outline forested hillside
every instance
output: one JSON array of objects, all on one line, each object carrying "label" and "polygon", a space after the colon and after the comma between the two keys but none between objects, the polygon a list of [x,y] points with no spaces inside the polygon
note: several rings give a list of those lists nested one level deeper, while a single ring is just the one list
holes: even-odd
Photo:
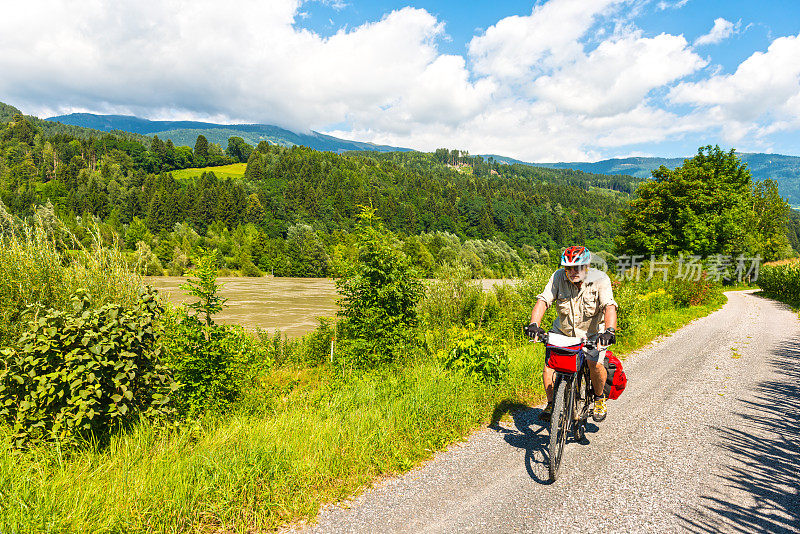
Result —
[{"label": "forested hillside", "polygon": [[[439,149],[433,153],[407,152],[352,152],[339,155],[299,146],[284,147],[261,141],[255,148],[239,137],[229,137],[226,150],[200,135],[191,149],[155,137],[148,146],[135,136],[68,127],[20,115],[13,107],[0,107],[0,197],[7,211],[20,219],[38,214],[53,218],[80,238],[95,224],[107,236],[119,236],[134,263],[148,274],[182,274],[202,248],[219,250],[222,268],[254,275],[264,271],[293,276],[326,276],[335,273],[354,253],[352,231],[359,206],[372,206],[388,228],[398,236],[407,254],[421,271],[430,276],[444,269],[465,268],[474,276],[505,276],[519,274],[526,264],[552,262],[560,246],[581,242],[596,251],[612,252],[623,210],[639,182],[636,178],[499,163],[456,150]],[[219,178],[208,165],[220,165],[247,161],[244,178]],[[790,245],[799,249],[800,218],[793,212],[787,234]],[[193,174],[184,170],[179,180],[168,171],[206,166]]]},{"label": "forested hillside", "polygon": [[[476,276],[516,275],[526,263],[549,262],[553,251],[571,242],[585,242],[595,249],[610,249],[626,194],[608,189],[598,192],[588,190],[600,186],[630,191],[625,179],[482,162],[456,150],[433,153],[353,153],[338,155],[298,146],[287,148],[262,142],[255,148],[239,138],[231,138],[225,151],[199,136],[193,149],[154,139],[149,147],[133,139],[104,133],[75,135],[43,129],[38,121],[15,114],[0,130],[0,199],[15,217],[30,217],[38,207],[51,202],[53,212],[78,236],[94,221],[107,233],[119,235],[146,272],[181,274],[200,247],[219,249],[224,259],[222,267],[256,273],[259,269],[287,275],[329,275],[352,251],[350,234],[359,205],[372,205],[387,227],[404,239],[404,249],[424,273],[431,274],[443,268],[465,266]],[[192,178],[177,180],[167,171],[204,163],[217,163],[247,160],[246,176],[239,180],[217,178],[209,168]]]},{"label": "forested hillside", "polygon": [[[743,163],[747,165],[755,181],[774,180],[778,185],[781,196],[787,199],[790,205],[800,208],[800,157],[777,154],[755,153],[741,153],[737,155]],[[651,172],[663,166],[672,170],[684,164],[685,158],[630,157],[632,158],[609,159],[596,162],[573,162],[528,164],[533,166],[560,169],[573,169],[591,173],[595,173],[615,175],[628,175],[643,180],[651,178]]]}]

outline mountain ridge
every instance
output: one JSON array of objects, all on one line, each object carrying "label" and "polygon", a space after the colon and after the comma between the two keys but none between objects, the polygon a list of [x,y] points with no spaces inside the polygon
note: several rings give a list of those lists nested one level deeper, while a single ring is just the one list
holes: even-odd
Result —
[{"label": "mountain ridge", "polygon": [[163,140],[171,139],[176,146],[194,146],[197,136],[202,134],[211,142],[219,144],[225,149],[229,137],[236,136],[242,137],[248,144],[257,145],[261,140],[282,146],[303,145],[313,149],[340,153],[347,151],[363,151],[367,150],[383,152],[396,151],[407,151],[411,149],[343,139],[313,131],[307,134],[295,132],[278,126],[265,124],[222,124],[198,121],[153,121],[129,115],[100,115],[88,113],[72,113],[72,114],[48,117],[46,121],[84,127],[108,132],[118,130],[149,136],[157,136]]}]

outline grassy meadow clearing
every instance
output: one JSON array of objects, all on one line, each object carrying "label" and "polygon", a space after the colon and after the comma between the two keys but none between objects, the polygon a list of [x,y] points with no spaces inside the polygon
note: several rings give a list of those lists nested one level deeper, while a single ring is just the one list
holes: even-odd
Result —
[{"label": "grassy meadow clearing", "polygon": [[236,163],[227,165],[199,168],[190,168],[170,171],[176,180],[182,180],[199,176],[205,172],[213,172],[218,179],[233,178],[240,178],[244,177],[247,163]]}]

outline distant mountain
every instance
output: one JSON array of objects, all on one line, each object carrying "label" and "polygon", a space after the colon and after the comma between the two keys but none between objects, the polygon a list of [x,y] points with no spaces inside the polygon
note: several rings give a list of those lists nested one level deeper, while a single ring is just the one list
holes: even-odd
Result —
[{"label": "distant mountain", "polygon": [[82,139],[87,139],[102,136],[108,133],[119,138],[137,141],[142,143],[146,148],[150,146],[151,138],[135,133],[117,130],[109,131],[79,126],[70,124],[47,121],[34,116],[24,115],[20,110],[13,106],[0,102],[0,124],[4,124],[10,122],[17,115],[21,115],[37,127],[41,128],[46,137],[62,134],[70,135]]},{"label": "distant mountain", "polygon": [[302,145],[318,150],[337,152],[370,150],[382,152],[397,151],[407,151],[411,149],[346,140],[312,131],[307,134],[294,132],[274,125],[254,124],[232,124],[228,125],[193,121],[152,121],[133,116],[111,115],[100,115],[84,113],[73,114],[51,117],[45,120],[105,131],[119,130],[151,136],[157,135],[163,140],[171,139],[175,145],[193,147],[198,135],[202,134],[211,142],[220,144],[224,150],[227,146],[228,139],[233,136],[241,137],[250,144],[256,145],[262,140],[284,146]]},{"label": "distant mountain", "polygon": [[[580,170],[585,172],[599,174],[612,174],[628,175],[644,179],[650,178],[652,170],[656,169],[663,165],[671,169],[675,168],[683,164],[685,158],[632,157],[628,158],[611,159],[594,162],[531,163],[496,155],[484,155],[485,160],[491,157],[501,163],[516,163],[539,167]],[[772,179],[778,183],[781,194],[795,207],[800,207],[800,157],[776,154],[756,153],[738,153],[741,160],[746,163],[753,177],[757,181]]]}]

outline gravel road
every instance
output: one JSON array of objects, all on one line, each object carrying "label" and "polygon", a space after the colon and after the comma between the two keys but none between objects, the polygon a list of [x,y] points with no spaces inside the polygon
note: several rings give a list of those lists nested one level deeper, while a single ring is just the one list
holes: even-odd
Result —
[{"label": "gravel road", "polygon": [[548,432],[536,419],[541,407],[515,414],[513,422],[475,432],[466,440],[437,455],[435,459],[402,476],[386,480],[351,501],[324,508],[309,532],[575,532],[800,532],[800,322],[797,315],[783,305],[748,292],[730,292],[725,307],[633,355],[624,362],[629,384],[621,399],[609,402],[609,415],[603,423],[588,425],[585,443],[567,442],[558,481],[550,485],[545,462]]}]

